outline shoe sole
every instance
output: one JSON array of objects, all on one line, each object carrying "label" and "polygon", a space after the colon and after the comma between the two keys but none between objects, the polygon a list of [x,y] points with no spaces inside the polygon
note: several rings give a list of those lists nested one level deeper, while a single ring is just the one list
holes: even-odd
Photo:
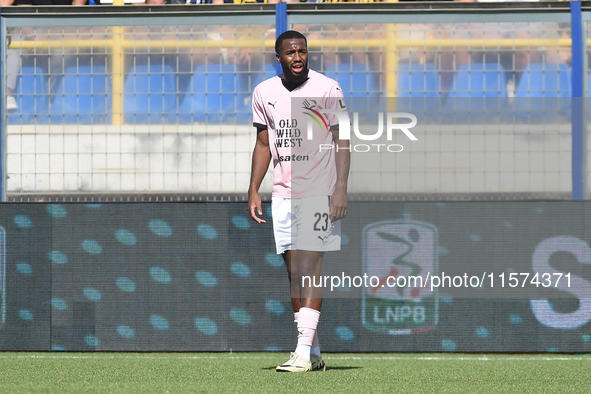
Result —
[{"label": "shoe sole", "polygon": [[[307,372],[312,370],[312,364],[308,361],[302,359],[300,363],[298,360],[302,358],[295,353],[291,353],[291,357],[286,364],[283,364],[276,367],[276,372],[291,372],[295,373],[300,372]],[[292,364],[288,363],[292,362]]]},{"label": "shoe sole", "polygon": [[282,369],[282,368],[277,367],[276,370],[278,372],[289,372],[294,373],[305,372],[312,371],[310,370],[304,369],[304,368],[292,370],[285,368]]}]

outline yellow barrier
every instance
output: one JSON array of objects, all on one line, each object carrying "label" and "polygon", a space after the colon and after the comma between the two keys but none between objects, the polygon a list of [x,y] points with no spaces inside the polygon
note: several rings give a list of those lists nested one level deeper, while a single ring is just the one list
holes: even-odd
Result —
[{"label": "yellow barrier", "polygon": [[[553,39],[530,39],[526,38],[514,39],[507,38],[501,39],[401,39],[397,37],[396,25],[389,25],[385,39],[376,38],[368,39],[312,39],[308,41],[308,47],[314,49],[329,48],[339,50],[372,49],[379,49],[386,50],[386,91],[387,97],[396,97],[397,87],[396,69],[398,60],[398,50],[403,49],[413,48],[422,49],[471,49],[475,50],[490,49],[519,48],[546,48],[571,47],[571,39],[567,38]],[[103,48],[110,52],[112,59],[113,125],[123,125],[124,102],[123,98],[125,66],[124,62],[126,51],[142,49],[202,49],[211,47],[211,42],[204,40],[199,41],[183,40],[135,40],[125,39],[126,33],[122,27],[114,27],[112,31],[112,39],[92,40],[88,39],[78,40],[63,40],[13,41],[10,48],[19,48],[27,50],[40,50],[60,48],[67,49],[76,49]],[[274,46],[274,40],[239,40],[216,40],[216,47],[233,49],[256,48],[273,50]],[[586,44],[591,47],[591,38]]]},{"label": "yellow barrier", "polygon": [[112,48],[112,62],[113,66],[112,77],[112,90],[113,94],[112,101],[112,121],[114,125],[119,125],[123,124],[124,103],[123,97],[124,87],[124,73],[125,69],[124,60],[124,50],[123,46],[124,42],[122,35],[122,27],[115,27],[113,30],[114,39],[113,37],[111,48]]},{"label": "yellow barrier", "polygon": [[[486,49],[527,47],[531,48],[571,47],[571,39],[567,38],[555,39],[426,39],[394,39],[394,40],[397,48],[417,48],[422,49],[455,48]],[[112,48],[115,43],[114,39],[102,40],[25,41],[13,41],[9,47],[27,49],[72,48]],[[308,44],[309,48],[319,49],[329,47],[333,49],[386,49],[391,43],[388,38],[384,39],[364,39],[342,40],[333,39],[309,40]],[[199,49],[211,47],[211,42],[182,40],[183,41],[163,40],[133,41],[122,38],[120,46],[124,49],[189,49],[194,48]],[[274,40],[255,41],[247,40],[239,40],[235,41],[216,41],[216,48],[261,48],[274,49]],[[116,33],[124,36],[126,33]],[[591,38],[588,43],[591,47]]]}]

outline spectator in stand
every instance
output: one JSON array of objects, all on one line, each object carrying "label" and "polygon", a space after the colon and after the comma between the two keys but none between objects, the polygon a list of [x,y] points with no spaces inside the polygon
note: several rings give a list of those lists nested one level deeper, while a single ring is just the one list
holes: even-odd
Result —
[{"label": "spectator in stand", "polygon": [[328,3],[345,2],[364,3],[371,3],[376,2],[380,2],[383,0],[308,0],[308,2],[317,2],[315,3],[323,2]]},{"label": "spectator in stand", "polygon": [[[10,48],[11,41],[16,40],[21,41],[29,36],[29,34],[33,36],[32,32],[28,29],[23,28],[21,31],[11,30],[8,32],[7,53],[6,65],[7,69],[6,89],[7,93],[6,102],[7,110],[12,112],[18,109],[17,101],[14,97],[14,92],[21,72],[22,64],[22,51],[19,49]],[[26,6],[67,5],[85,5],[87,0],[0,0],[0,6],[9,6],[13,5]]]},{"label": "spectator in stand", "polygon": [[212,5],[213,4],[222,4],[226,3],[226,4],[230,3],[233,4],[254,3],[279,3],[283,2],[288,3],[298,3],[301,1],[297,0],[282,0],[284,1],[278,0],[211,0]]},{"label": "spectator in stand", "polygon": [[86,5],[87,0],[1,0],[0,5],[5,6],[13,5],[30,6],[36,6],[59,5],[63,6],[74,5]]},{"label": "spectator in stand", "polygon": [[[562,38],[570,38],[569,29],[569,24],[564,24],[553,22],[530,22],[528,23],[496,23],[474,24],[455,24],[453,32],[449,33],[449,38],[492,39],[541,39],[556,41],[556,45],[531,46],[528,42],[526,46],[515,46],[511,48],[484,48],[477,50],[455,47],[453,53],[449,52],[441,55],[442,67],[442,85],[449,88],[453,74],[462,64],[482,62],[499,62],[507,72],[508,88],[509,97],[513,94],[513,90],[522,73],[529,64],[541,62],[550,63],[565,63],[570,64],[571,58],[571,49],[567,47],[561,47],[557,41]],[[478,0],[478,2],[502,2],[510,0]],[[475,2],[475,0],[453,0],[464,2]],[[517,0],[530,2],[539,0]]]},{"label": "spectator in stand", "polygon": [[11,36],[8,35],[7,43],[6,72],[6,110],[10,112],[16,111],[18,108],[17,102],[14,96],[19,76],[21,72],[22,62],[20,50],[10,48],[11,40]]}]

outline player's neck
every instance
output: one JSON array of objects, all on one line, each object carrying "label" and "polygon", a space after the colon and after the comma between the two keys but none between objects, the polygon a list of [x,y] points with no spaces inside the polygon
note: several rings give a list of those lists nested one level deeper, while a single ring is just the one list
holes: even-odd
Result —
[{"label": "player's neck", "polygon": [[281,80],[284,87],[290,92],[294,90],[306,82],[309,78],[309,75],[306,79],[300,82],[300,81],[295,82],[291,81],[286,80],[288,79],[282,78]]}]

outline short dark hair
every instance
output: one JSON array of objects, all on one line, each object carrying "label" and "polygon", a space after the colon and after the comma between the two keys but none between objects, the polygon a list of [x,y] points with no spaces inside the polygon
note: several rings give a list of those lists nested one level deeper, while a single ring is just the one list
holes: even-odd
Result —
[{"label": "short dark hair", "polygon": [[297,31],[291,30],[290,30],[283,32],[277,39],[275,45],[275,50],[277,54],[279,54],[283,41],[287,39],[303,39],[306,43],[307,46],[307,40],[305,36],[301,33]]}]

